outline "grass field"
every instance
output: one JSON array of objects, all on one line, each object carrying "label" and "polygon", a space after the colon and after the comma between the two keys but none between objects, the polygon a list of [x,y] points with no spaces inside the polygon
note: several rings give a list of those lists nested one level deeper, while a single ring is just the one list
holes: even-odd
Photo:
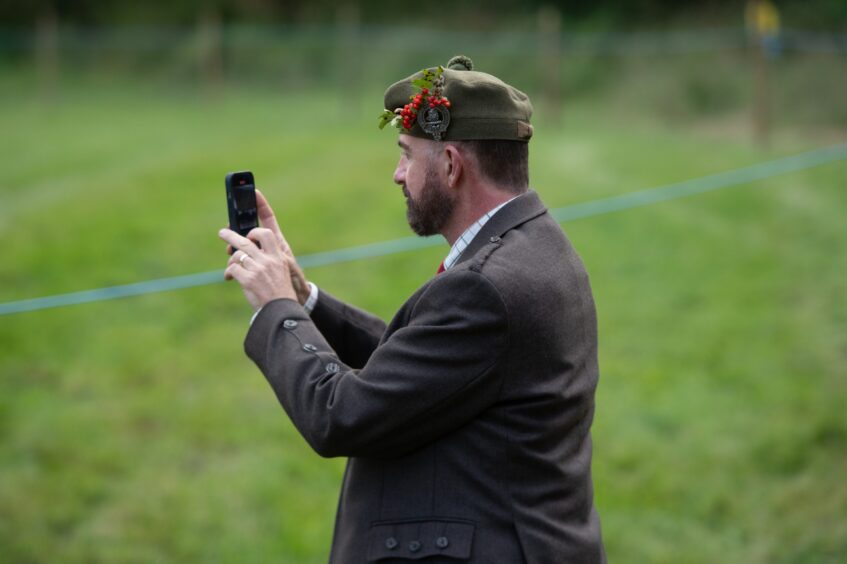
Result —
[{"label": "grass field", "polygon": [[[588,266],[599,308],[601,379],[594,430],[596,498],[611,562],[836,563],[847,558],[847,292],[846,161],[727,190],[568,223],[564,227]],[[0,318],[0,562],[323,562],[327,556],[344,460],[319,459],[296,433],[263,378],[241,350],[250,312],[236,284],[219,285]],[[0,302],[222,268],[227,260],[215,232],[226,223],[222,176],[229,170],[251,169],[271,201],[295,251],[304,254],[407,236],[403,197],[390,180],[397,154],[392,133],[376,131],[379,93],[348,109],[330,92],[314,96],[235,92],[210,100],[192,93],[94,81],[67,89],[53,102],[20,99],[15,78],[0,77],[0,197],[0,241]],[[713,131],[655,125],[645,117],[576,105],[559,128],[538,120],[532,153],[532,185],[552,208],[739,167],[817,146],[813,138],[783,133],[769,152]],[[307,271],[321,287],[387,318],[430,275],[447,250],[445,246]]]}]

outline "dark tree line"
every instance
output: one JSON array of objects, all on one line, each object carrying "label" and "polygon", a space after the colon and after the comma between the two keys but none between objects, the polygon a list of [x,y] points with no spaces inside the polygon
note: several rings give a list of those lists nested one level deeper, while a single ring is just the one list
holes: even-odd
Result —
[{"label": "dark tree line", "polygon": [[[639,27],[660,27],[679,23],[713,25],[736,23],[743,8],[743,0],[701,0],[694,2],[670,0],[453,0],[449,3],[391,2],[384,0],[340,0],[348,6],[339,8],[339,0],[16,0],[3,0],[0,4],[0,27],[30,26],[40,18],[53,17],[64,23],[96,26],[134,24],[156,24],[183,25],[195,22],[200,14],[214,13],[225,22],[245,22],[291,24],[334,22],[341,10],[354,10],[362,22],[403,25],[440,25],[451,28],[481,28],[532,21],[541,6],[556,6],[570,26],[614,28]],[[847,0],[774,0],[793,26],[825,28],[831,30],[847,31]]]}]

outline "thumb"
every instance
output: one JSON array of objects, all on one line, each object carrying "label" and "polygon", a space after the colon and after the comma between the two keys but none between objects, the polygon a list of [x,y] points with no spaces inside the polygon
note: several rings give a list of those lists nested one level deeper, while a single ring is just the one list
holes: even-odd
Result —
[{"label": "thumb", "polygon": [[260,190],[256,189],[257,207],[258,216],[262,226],[268,228],[277,235],[281,235],[281,231],[278,224],[274,213],[267,200]]}]

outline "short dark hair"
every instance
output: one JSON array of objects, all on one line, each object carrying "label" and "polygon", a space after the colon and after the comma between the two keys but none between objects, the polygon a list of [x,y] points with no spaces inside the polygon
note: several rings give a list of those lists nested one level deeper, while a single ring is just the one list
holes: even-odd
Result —
[{"label": "short dark hair", "polygon": [[457,143],[473,153],[479,164],[481,172],[492,181],[511,192],[519,194],[529,190],[528,142],[509,140],[467,140]]}]

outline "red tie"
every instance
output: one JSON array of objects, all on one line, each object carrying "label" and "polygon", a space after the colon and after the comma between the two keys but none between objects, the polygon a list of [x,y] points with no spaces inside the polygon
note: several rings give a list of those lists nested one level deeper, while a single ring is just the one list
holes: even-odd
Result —
[{"label": "red tie", "polygon": [[445,271],[445,269],[443,261],[442,261],[439,266],[438,271],[437,269],[437,274],[439,274]]}]

